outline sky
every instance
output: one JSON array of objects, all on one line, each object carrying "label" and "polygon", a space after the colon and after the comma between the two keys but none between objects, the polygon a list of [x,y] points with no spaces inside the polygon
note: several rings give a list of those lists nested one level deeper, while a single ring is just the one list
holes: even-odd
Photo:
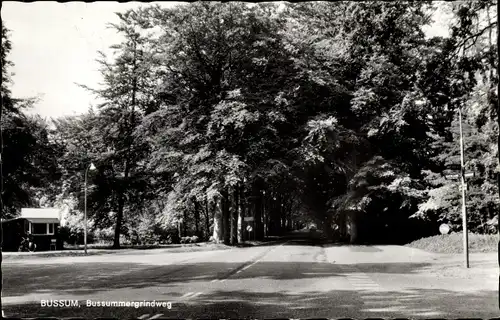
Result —
[{"label": "sky", "polygon": [[[89,3],[79,2],[60,3],[56,2],[37,2],[27,3],[4,0],[1,13],[2,21],[10,31],[12,50],[8,58],[16,65],[9,70],[15,74],[11,77],[14,82],[11,88],[14,97],[19,98],[37,97],[40,99],[29,113],[36,113],[48,118],[80,114],[86,112],[91,105],[96,105],[96,97],[75,83],[84,84],[93,88],[102,81],[98,70],[97,51],[108,51],[109,46],[120,42],[120,37],[111,29],[107,28],[108,23],[119,22],[115,12],[121,12],[145,5],[140,2],[132,2],[122,3],[107,1]],[[443,15],[438,11],[436,24],[426,30],[429,35],[447,35]],[[172,7],[182,2],[156,2],[163,7]]]}]

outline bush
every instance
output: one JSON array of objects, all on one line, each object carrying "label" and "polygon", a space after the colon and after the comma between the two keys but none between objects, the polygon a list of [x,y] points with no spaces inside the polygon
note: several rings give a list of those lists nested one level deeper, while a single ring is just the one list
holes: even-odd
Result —
[{"label": "bush", "polygon": [[167,235],[165,238],[165,243],[170,244],[179,244],[180,242],[180,237],[177,229],[175,228],[173,228],[166,231]]},{"label": "bush", "polygon": [[109,227],[109,228],[95,230],[95,237],[97,241],[102,242],[112,243],[114,240],[114,229],[113,227]]},{"label": "bush", "polygon": [[132,245],[141,245],[164,244],[176,244],[180,243],[180,239],[177,228],[172,227],[168,228],[164,228],[158,223],[153,220],[147,219],[142,219],[133,230],[131,228],[127,235],[129,240]]},{"label": "bush", "polygon": [[155,225],[154,231],[159,237],[159,241],[160,243],[169,244],[179,244],[180,242],[180,237],[177,228],[174,227],[164,228],[159,225]]},{"label": "bush", "polygon": [[[83,245],[84,243],[84,230],[83,230],[79,228],[72,228],[68,226],[64,226],[59,228],[59,235],[63,242],[64,242],[70,245]],[[90,244],[95,242],[95,236],[94,232],[88,230],[87,235],[87,243]]]},{"label": "bush", "polygon": [[[440,253],[463,253],[463,234],[461,233],[453,233],[445,235],[438,235],[420,239],[409,244],[407,246],[431,252]],[[478,252],[496,252],[498,244],[498,235],[483,235],[470,233],[468,238],[469,242],[469,250],[471,253]]]},{"label": "bush", "polygon": [[180,242],[181,244],[185,244],[198,243],[199,241],[199,237],[195,236],[188,236],[186,237],[181,237]]}]

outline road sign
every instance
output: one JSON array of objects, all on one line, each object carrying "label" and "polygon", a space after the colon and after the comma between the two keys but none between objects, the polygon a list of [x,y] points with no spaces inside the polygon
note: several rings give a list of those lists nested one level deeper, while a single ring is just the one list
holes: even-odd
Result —
[{"label": "road sign", "polygon": [[450,230],[450,227],[446,224],[441,224],[439,228],[440,233],[444,235],[444,234],[448,234]]},{"label": "road sign", "polygon": [[[453,174],[449,175],[445,175],[445,178],[448,179],[457,179],[461,177],[461,175],[459,174]],[[464,175],[465,178],[470,178],[475,176],[475,173],[473,172],[466,172]]]},{"label": "road sign", "polygon": [[253,229],[249,224],[246,229],[248,232],[252,232]]},{"label": "road sign", "polygon": [[249,222],[254,221],[254,217],[244,217],[244,221],[247,222]]},{"label": "road sign", "polygon": [[461,164],[450,164],[446,166],[447,169],[452,170],[461,170]]}]

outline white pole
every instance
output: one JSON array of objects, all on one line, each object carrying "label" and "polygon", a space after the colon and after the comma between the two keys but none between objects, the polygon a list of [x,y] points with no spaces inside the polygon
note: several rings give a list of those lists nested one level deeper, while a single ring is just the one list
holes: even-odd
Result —
[{"label": "white pole", "polygon": [[87,254],[87,180],[88,166],[87,169],[85,171],[85,176],[84,195],[84,250],[86,256]]},{"label": "white pole", "polygon": [[465,267],[469,269],[469,263],[468,240],[467,216],[466,207],[466,186],[465,179],[464,156],[464,143],[463,138],[462,117],[461,108],[458,109],[459,114],[460,134],[460,141],[461,163],[461,174],[462,196],[462,209],[463,231],[463,246],[465,263]]}]

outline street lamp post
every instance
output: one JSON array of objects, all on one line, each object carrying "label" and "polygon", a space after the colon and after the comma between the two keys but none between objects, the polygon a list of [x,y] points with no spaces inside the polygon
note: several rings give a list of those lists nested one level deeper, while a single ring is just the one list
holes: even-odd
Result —
[{"label": "street lamp post", "polygon": [[459,179],[461,184],[462,206],[462,217],[463,239],[464,266],[469,269],[469,257],[468,238],[467,215],[466,201],[467,179],[475,176],[474,172],[466,172],[464,162],[464,140],[462,122],[462,112],[461,107],[458,110],[459,121],[460,139],[459,143],[460,145],[460,166],[453,165],[454,170],[460,168],[460,174],[453,174],[445,175],[445,178],[450,179]]},{"label": "street lamp post", "polygon": [[460,136],[460,143],[461,165],[461,169],[462,201],[462,211],[463,233],[463,245],[465,265],[466,268],[469,268],[469,261],[468,238],[467,218],[466,199],[466,190],[464,158],[464,144],[462,124],[462,117],[461,108],[458,109],[459,114]]},{"label": "street lamp post", "polygon": [[266,232],[266,212],[265,201],[265,197],[266,193],[264,189],[263,193],[262,206],[262,216],[263,232],[264,237],[266,237],[267,233]]},{"label": "street lamp post", "polygon": [[86,168],[85,172],[85,176],[84,195],[84,251],[86,255],[87,253],[87,179],[88,171],[94,171],[96,168],[92,162],[89,167]]}]

